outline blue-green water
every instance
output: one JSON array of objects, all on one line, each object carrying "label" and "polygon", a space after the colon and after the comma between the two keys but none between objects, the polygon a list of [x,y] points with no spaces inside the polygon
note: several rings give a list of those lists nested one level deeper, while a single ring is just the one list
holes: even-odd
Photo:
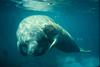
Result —
[{"label": "blue-green water", "polygon": [[[59,5],[57,5],[53,11],[44,12],[38,11],[30,11],[18,8],[15,6],[14,6],[15,4],[8,0],[0,0],[0,67],[95,67],[99,66],[99,7],[98,0],[70,0],[70,3],[69,0],[68,0],[67,4],[63,3]],[[17,48],[17,44],[16,31],[21,20],[30,15],[46,15],[54,19],[56,23],[57,23],[67,30],[73,37],[78,45],[78,46],[87,50],[91,50],[91,52],[89,53],[81,53],[77,54],[75,53],[71,54],[67,54],[60,51],[56,49],[54,49],[50,52],[45,54],[45,55],[38,57],[23,56],[18,52]]]}]

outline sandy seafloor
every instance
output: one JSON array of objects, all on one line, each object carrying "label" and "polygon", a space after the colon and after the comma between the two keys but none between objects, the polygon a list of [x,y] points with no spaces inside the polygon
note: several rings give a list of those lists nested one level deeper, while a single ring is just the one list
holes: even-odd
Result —
[{"label": "sandy seafloor", "polygon": [[[98,0],[65,0],[68,2],[64,3],[60,3],[62,4],[56,6],[54,10],[45,12],[43,11],[31,11],[22,9],[15,6],[15,4],[8,0],[0,0],[0,67],[98,67],[99,65],[99,7]],[[56,49],[54,49],[50,52],[45,54],[45,55],[39,57],[23,56],[18,52],[16,43],[17,45],[16,31],[21,20],[28,16],[32,16],[30,15],[46,15],[52,18],[57,23],[67,30],[73,37],[78,45],[78,46],[87,50],[91,50],[91,52],[89,53],[74,53],[70,54],[68,53],[64,53]]]}]

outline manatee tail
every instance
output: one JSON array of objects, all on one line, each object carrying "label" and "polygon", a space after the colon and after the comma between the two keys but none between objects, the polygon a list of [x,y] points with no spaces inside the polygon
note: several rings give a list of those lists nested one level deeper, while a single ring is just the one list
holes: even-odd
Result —
[{"label": "manatee tail", "polygon": [[58,27],[61,29],[59,33],[55,36],[49,48],[50,51],[52,48],[53,47],[55,47],[63,52],[68,53],[78,52],[79,54],[79,52],[86,53],[91,52],[89,50],[85,50],[81,48],[78,47],[78,46],[69,33],[65,30],[62,29],[64,28]]},{"label": "manatee tail", "polygon": [[85,50],[82,48],[80,48],[80,52],[85,53],[90,53],[92,51],[90,50]]}]

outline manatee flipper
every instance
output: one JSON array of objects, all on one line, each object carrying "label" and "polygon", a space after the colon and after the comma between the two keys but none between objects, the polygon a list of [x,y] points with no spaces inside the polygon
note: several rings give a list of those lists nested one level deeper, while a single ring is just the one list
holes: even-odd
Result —
[{"label": "manatee flipper", "polygon": [[55,36],[53,41],[50,46],[49,49],[50,50],[56,45],[58,37],[59,37],[59,34]]}]

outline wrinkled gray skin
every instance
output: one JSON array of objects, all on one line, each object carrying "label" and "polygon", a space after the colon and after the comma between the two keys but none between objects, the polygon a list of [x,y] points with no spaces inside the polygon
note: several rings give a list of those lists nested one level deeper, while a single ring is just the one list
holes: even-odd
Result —
[{"label": "wrinkled gray skin", "polygon": [[44,54],[49,50],[52,48],[53,48],[53,46],[59,49],[64,52],[79,52],[80,50],[76,44],[73,40],[70,34],[60,26],[53,21],[50,17],[42,15],[34,15],[29,17],[28,17],[21,21],[21,23],[19,25],[17,32],[17,40],[18,38],[17,44],[18,48],[21,53],[21,54],[25,56],[25,55],[40,56]]}]

